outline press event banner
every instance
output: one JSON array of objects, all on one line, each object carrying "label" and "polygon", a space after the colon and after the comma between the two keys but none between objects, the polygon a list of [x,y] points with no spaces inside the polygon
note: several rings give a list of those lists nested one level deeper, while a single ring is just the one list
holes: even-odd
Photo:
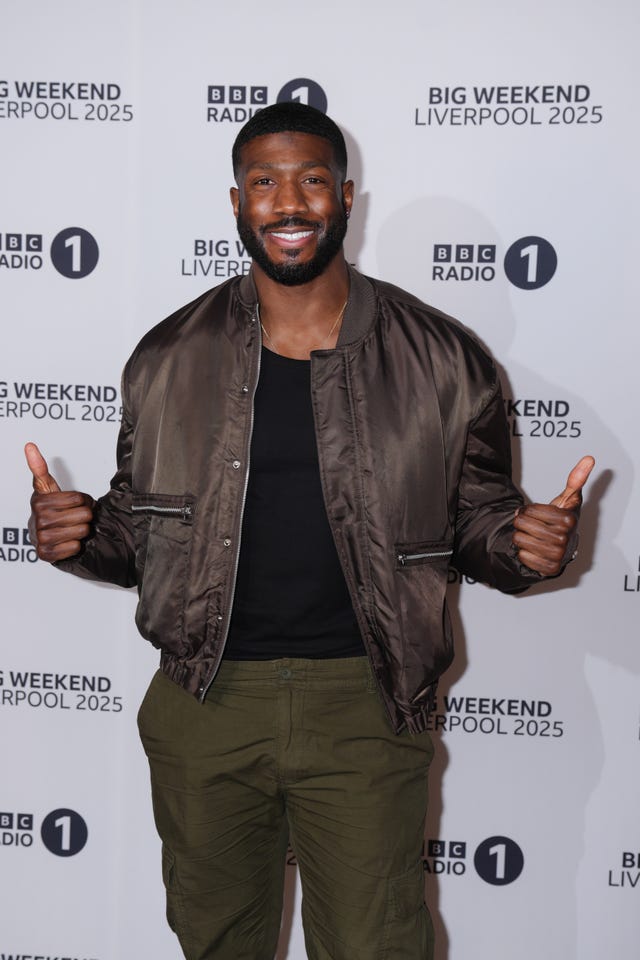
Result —
[{"label": "press event banner", "polygon": [[[159,842],[153,825],[146,759],[137,738],[136,713],[158,659],[133,626],[136,593],[77,580],[37,560],[26,531],[30,482],[21,448],[37,441],[62,487],[102,494],[114,469],[122,366],[142,333],[180,306],[250,266],[230,212],[231,145],[242,123],[267,104],[294,99],[326,110],[345,130],[356,195],[347,244],[348,259],[366,273],[395,283],[464,322],[490,347],[501,369],[517,479],[530,499],[546,501],[562,491],[569,470],[584,453],[598,460],[584,500],[580,554],[563,577],[512,598],[450,572],[457,656],[440,689],[431,729],[436,743],[424,853],[426,892],[437,932],[437,960],[625,960],[637,957],[640,932],[640,503],[637,490],[639,325],[638,78],[639,10],[636,0],[522,2],[327,0],[324,4],[143,0],[2,0],[0,42],[0,237],[2,498],[0,508],[2,603],[0,674],[0,960],[175,960],[180,948],[165,923]],[[292,853],[278,960],[304,960],[299,881]]]}]

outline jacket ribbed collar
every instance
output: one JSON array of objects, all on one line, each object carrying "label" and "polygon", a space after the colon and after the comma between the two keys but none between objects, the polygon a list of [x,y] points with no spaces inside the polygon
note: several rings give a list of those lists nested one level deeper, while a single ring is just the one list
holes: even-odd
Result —
[{"label": "jacket ribbed collar", "polygon": [[[374,322],[376,314],[376,294],[373,283],[370,279],[364,276],[352,266],[347,264],[350,282],[349,297],[336,347],[342,347],[359,340],[368,333]],[[238,289],[238,297],[245,308],[250,311],[254,311],[258,302],[257,293],[252,272],[239,279]]]}]

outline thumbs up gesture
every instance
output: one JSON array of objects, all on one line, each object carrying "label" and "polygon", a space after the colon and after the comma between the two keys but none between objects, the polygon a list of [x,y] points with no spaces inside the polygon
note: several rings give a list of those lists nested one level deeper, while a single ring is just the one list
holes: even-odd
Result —
[{"label": "thumbs up gesture", "polygon": [[54,477],[50,473],[46,462],[35,443],[26,443],[25,450],[27,463],[32,475],[34,492],[31,498],[31,514],[28,526],[30,538],[41,559],[53,562],[71,557],[80,552],[82,540],[89,535],[93,514],[93,500],[89,495],[75,491],[62,491]]},{"label": "thumbs up gesture", "polygon": [[514,531],[512,539],[520,560],[524,565],[546,576],[556,576],[562,568],[570,539],[577,525],[579,509],[582,501],[582,490],[595,464],[594,457],[584,456],[569,474],[564,490],[548,504],[529,504],[519,511],[514,520]]}]

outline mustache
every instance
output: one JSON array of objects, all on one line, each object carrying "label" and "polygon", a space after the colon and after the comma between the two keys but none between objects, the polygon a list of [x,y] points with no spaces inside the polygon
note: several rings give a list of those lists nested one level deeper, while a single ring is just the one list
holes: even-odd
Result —
[{"label": "mustache", "polygon": [[275,230],[296,227],[306,229],[316,229],[321,226],[318,222],[310,221],[304,219],[298,216],[292,216],[283,218],[276,222],[260,227],[260,232],[264,233],[268,230]]}]

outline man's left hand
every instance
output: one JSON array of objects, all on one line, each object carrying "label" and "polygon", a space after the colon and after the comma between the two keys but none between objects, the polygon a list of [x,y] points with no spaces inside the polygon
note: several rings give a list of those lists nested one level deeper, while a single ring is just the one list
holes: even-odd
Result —
[{"label": "man's left hand", "polygon": [[519,510],[514,519],[514,532],[512,541],[518,552],[519,560],[526,566],[545,576],[555,576],[560,572],[566,559],[567,546],[577,524],[579,511],[582,500],[582,490],[595,464],[594,457],[584,456],[570,473],[564,491],[548,504],[530,504]]}]

